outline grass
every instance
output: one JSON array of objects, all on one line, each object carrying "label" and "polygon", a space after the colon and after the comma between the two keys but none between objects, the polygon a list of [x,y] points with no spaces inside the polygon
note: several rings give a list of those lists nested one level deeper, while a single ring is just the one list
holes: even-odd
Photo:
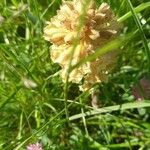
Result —
[{"label": "grass", "polygon": [[[146,0],[118,0],[117,1],[106,0],[117,15],[119,21],[122,25],[122,29],[119,38],[106,45],[101,49],[98,49],[96,53],[85,58],[73,67],[70,59],[70,68],[68,71],[68,78],[66,84],[64,84],[58,74],[60,69],[59,65],[52,62],[49,52],[50,43],[46,42],[43,37],[43,29],[46,23],[51,17],[55,15],[61,4],[61,0],[47,0],[43,1],[19,0],[2,0],[0,4],[0,96],[0,150],[24,150],[28,144],[38,142],[42,143],[44,150],[78,150],[132,150],[146,150],[150,149],[150,122],[149,124],[150,114],[149,110],[150,104],[149,99],[138,101],[132,96],[132,87],[144,76],[150,79],[149,72],[150,57],[149,50],[150,41],[149,37],[150,33],[149,17],[150,3]],[[95,88],[100,91],[99,100],[101,107],[97,109],[90,106],[91,97],[89,92],[80,92],[77,84],[68,82],[70,72],[75,68],[88,61],[92,61],[112,49],[120,49],[120,56],[116,67],[110,75],[108,83],[96,84]],[[98,7],[104,0],[95,0]],[[81,15],[81,27],[84,22]]]}]

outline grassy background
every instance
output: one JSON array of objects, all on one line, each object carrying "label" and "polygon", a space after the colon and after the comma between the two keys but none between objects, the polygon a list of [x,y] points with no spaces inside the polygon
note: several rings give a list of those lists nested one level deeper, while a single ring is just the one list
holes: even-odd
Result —
[{"label": "grassy background", "polygon": [[[59,65],[55,64],[50,60],[49,49],[50,44],[43,39],[43,29],[45,25],[45,21],[55,15],[62,2],[58,0],[0,0],[0,119],[0,149],[5,150],[24,150],[29,143],[41,142],[44,146],[44,150],[71,150],[107,150],[111,149],[128,150],[146,150],[150,149],[150,118],[149,101],[143,101],[137,104],[131,92],[131,87],[144,75],[149,77],[150,71],[149,44],[150,46],[150,18],[149,14],[150,10],[150,2],[147,0],[132,0],[132,6],[129,0],[106,0],[114,11],[122,25],[121,37],[126,38],[130,33],[130,37],[121,44],[120,48],[122,51],[119,60],[115,69],[110,76],[108,83],[104,83],[100,85],[96,85],[101,92],[99,96],[101,108],[96,113],[90,105],[91,98],[89,92],[81,93],[78,89],[78,85],[69,83],[67,91],[69,101],[67,102],[70,120],[68,125],[66,119],[65,112],[64,85],[57,73],[60,69]],[[95,0],[98,6],[105,1],[101,0]],[[116,106],[120,104],[126,104],[121,107]],[[89,115],[85,117],[86,113]]]}]

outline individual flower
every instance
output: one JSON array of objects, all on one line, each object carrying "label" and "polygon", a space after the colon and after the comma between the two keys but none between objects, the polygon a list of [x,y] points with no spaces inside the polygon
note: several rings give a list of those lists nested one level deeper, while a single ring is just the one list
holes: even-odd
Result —
[{"label": "individual flower", "polygon": [[[99,48],[100,48],[117,36],[119,30],[119,26],[117,21],[113,13],[110,8],[110,7],[107,3],[103,3],[97,8],[93,0],[74,0],[72,1],[63,1],[62,5],[58,11],[57,10],[57,15],[51,18],[47,25],[44,29],[44,38],[53,44],[50,49],[51,58],[54,63],[58,63],[62,68],[60,74],[64,83],[66,80],[66,76],[71,57],[72,58],[71,65],[74,65],[84,58],[94,53]],[[94,61],[85,63],[74,69],[69,75],[69,81],[76,83],[80,83],[82,80],[83,84],[80,86],[80,90],[84,91],[90,89],[95,83],[102,82],[106,82],[108,78],[108,73],[113,67],[116,61],[117,51],[113,51],[108,53],[101,56]],[[73,57],[70,56],[74,50]]]},{"label": "individual flower", "polygon": [[43,150],[42,145],[43,144],[37,143],[35,144],[31,144],[27,146],[27,150]]},{"label": "individual flower", "polygon": [[132,87],[132,93],[135,99],[138,100],[146,99],[150,99],[150,79],[149,79],[145,77],[144,77],[142,78],[141,78],[139,82],[137,84]]}]

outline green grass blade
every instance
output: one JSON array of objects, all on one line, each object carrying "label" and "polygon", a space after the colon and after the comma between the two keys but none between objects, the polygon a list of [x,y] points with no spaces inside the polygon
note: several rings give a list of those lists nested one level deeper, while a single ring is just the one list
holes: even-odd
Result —
[{"label": "green grass blade", "polygon": [[9,95],[11,96],[7,96],[9,97],[0,104],[0,109],[2,109],[14,96],[18,93],[21,88],[21,86],[18,86],[16,90]]},{"label": "green grass blade", "polygon": [[148,67],[148,71],[150,74],[150,50],[149,49],[147,40],[144,32],[142,26],[138,17],[136,13],[130,0],[127,0],[127,2],[130,8],[132,15],[139,30],[143,43],[144,49],[145,47],[145,52],[147,57]]},{"label": "green grass blade", "polygon": [[90,111],[88,111],[83,114],[82,113],[74,115],[69,118],[70,121],[78,119],[83,117],[95,115],[98,115],[102,113],[109,113],[115,111],[120,111],[130,109],[139,108],[150,107],[150,102],[148,101],[142,101],[144,102],[139,102],[127,103],[120,105],[118,105],[106,107],[101,108]]},{"label": "green grass blade", "polygon": [[[136,12],[134,13],[138,13],[148,8],[149,6],[150,8],[150,2],[146,2],[148,3],[143,3],[138,6],[135,8],[132,9]],[[127,19],[132,16],[132,12],[130,11],[118,19],[118,22],[123,22]]]}]

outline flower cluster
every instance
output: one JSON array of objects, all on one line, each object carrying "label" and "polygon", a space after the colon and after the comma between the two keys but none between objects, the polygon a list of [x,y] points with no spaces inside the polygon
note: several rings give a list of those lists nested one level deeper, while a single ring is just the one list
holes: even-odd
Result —
[{"label": "flower cluster", "polygon": [[[57,15],[51,18],[47,25],[44,29],[44,38],[52,43],[51,50],[51,58],[54,63],[58,63],[62,68],[60,74],[64,82],[66,81],[66,74],[68,70],[68,66],[70,62],[71,56],[72,51],[74,51],[72,58],[71,65],[75,65],[82,59],[88,56],[93,53],[99,48],[100,48],[112,39],[116,37],[119,29],[118,23],[113,13],[110,8],[110,7],[107,3],[103,3],[97,8],[93,0],[74,0],[72,1],[63,1],[63,3],[59,10],[57,11]],[[80,83],[81,79],[84,83],[80,86],[80,90],[84,91],[91,88],[94,83],[105,81],[106,82],[108,77],[108,73],[113,67],[116,60],[117,52],[113,51],[103,55],[98,58],[94,61],[85,63],[80,66],[72,71],[69,76],[69,81],[76,83]],[[74,44],[76,40],[79,41],[75,44]]]},{"label": "flower cluster", "polygon": [[43,150],[42,145],[43,144],[37,143],[35,144],[31,144],[27,146],[27,150]]}]

